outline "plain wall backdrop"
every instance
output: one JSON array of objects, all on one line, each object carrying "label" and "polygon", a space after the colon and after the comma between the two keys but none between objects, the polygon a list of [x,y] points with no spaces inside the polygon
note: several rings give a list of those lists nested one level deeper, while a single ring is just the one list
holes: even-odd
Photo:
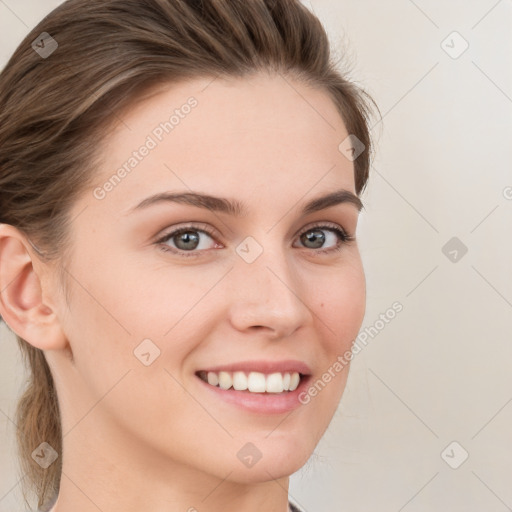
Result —
[{"label": "plain wall backdrop", "polygon": [[[512,60],[512,0],[413,0],[304,0],[326,25],[337,54],[352,65],[351,76],[376,99],[384,119],[374,127],[377,156],[373,166],[357,233],[367,279],[367,309],[361,332],[367,334],[367,342],[353,359],[348,384],[335,418],[307,466],[292,477],[290,496],[308,512],[459,512],[500,512],[512,509],[512,342]],[[15,341],[3,324],[0,333],[0,512],[22,510],[14,447],[14,410],[25,376]],[[0,67],[30,30],[61,1],[54,0],[0,0]],[[390,310],[397,301],[404,309],[393,315]]]}]

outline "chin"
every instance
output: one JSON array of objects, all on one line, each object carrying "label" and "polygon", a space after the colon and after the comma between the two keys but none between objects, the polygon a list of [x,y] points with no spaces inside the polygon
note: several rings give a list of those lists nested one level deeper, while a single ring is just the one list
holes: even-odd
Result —
[{"label": "chin", "polygon": [[[300,439],[296,439],[291,442],[287,442],[282,439],[274,439],[273,442],[269,439],[257,441],[253,444],[258,447],[258,451],[252,447],[246,449],[246,453],[252,453],[254,458],[245,464],[241,461],[227,470],[226,472],[233,471],[228,479],[240,483],[252,483],[265,482],[270,480],[288,477],[302,468],[307,462],[313,453],[316,443],[312,444],[311,437],[308,441]],[[236,452],[238,453],[242,452],[240,457],[243,461],[243,448]]]},{"label": "chin", "polygon": [[229,480],[235,482],[244,484],[268,482],[270,480],[285,478],[290,476],[302,468],[310,457],[306,457],[298,461],[299,460],[287,461],[280,460],[278,461],[268,461],[264,462],[261,460],[251,468],[238,468],[229,475]]}]

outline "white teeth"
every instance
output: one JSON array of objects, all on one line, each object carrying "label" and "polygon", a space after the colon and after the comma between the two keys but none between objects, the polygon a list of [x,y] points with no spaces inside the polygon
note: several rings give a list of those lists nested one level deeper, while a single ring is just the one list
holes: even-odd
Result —
[{"label": "white teeth", "polygon": [[257,372],[250,372],[248,378],[248,390],[252,392],[266,392],[266,382],[265,375],[261,373]]},{"label": "white teeth", "polygon": [[219,374],[219,386],[223,389],[229,389],[232,385],[232,378],[230,373],[221,371]]},{"label": "white teeth", "polygon": [[238,371],[233,373],[233,389],[238,390],[242,391],[248,389],[248,380],[244,372]]},{"label": "white teeth", "polygon": [[218,376],[216,373],[212,372],[208,372],[207,377],[207,379],[208,383],[214,386],[217,386],[219,382]]},{"label": "white teeth", "polygon": [[283,377],[281,373],[273,373],[268,376],[266,380],[266,392],[277,393],[283,392],[284,389],[283,384]]},{"label": "white teeth", "polygon": [[298,386],[300,382],[300,376],[299,372],[287,373],[276,372],[271,374],[265,374],[258,372],[251,372],[247,375],[242,371],[230,372],[222,371],[220,372],[207,372],[206,377],[203,372],[201,377],[211,385],[220,387],[222,389],[227,390],[233,387],[234,390],[241,391],[247,390],[254,393],[280,393],[290,391],[294,391]]},{"label": "white teeth", "polygon": [[283,379],[283,386],[284,390],[289,390],[290,380],[290,373],[285,373]]},{"label": "white teeth", "polygon": [[291,374],[291,376],[289,388],[290,391],[294,391],[298,386],[300,381],[300,378],[298,373],[295,372]]}]

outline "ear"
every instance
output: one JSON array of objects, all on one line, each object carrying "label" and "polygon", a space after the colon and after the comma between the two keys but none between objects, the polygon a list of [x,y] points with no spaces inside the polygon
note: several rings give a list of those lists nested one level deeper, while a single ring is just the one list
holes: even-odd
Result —
[{"label": "ear", "polygon": [[[40,276],[45,269],[46,264],[39,259],[35,262],[37,256],[26,236],[16,228],[7,224],[0,224],[0,315],[14,332],[33,346],[42,350],[50,350],[66,348],[67,340],[61,328],[55,309],[50,301],[48,290],[44,289]],[[35,269],[39,269],[39,276]],[[48,300],[43,299],[48,296]]]}]

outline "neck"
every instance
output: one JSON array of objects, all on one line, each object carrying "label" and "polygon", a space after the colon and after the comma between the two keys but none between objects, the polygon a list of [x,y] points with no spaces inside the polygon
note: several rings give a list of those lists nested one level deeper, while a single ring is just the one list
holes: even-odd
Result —
[{"label": "neck", "polygon": [[236,468],[222,476],[199,471],[193,467],[171,461],[164,454],[154,453],[146,446],[138,447],[128,439],[120,439],[109,435],[101,436],[85,429],[81,435],[78,427],[64,438],[63,467],[58,499],[50,512],[97,512],[101,510],[112,512],[139,512],[143,510],[149,512],[224,512],[228,510],[238,510],[246,512],[288,512],[288,476],[272,479],[271,471],[263,471],[255,466],[252,470],[260,470],[260,481],[241,482],[235,481]]}]

